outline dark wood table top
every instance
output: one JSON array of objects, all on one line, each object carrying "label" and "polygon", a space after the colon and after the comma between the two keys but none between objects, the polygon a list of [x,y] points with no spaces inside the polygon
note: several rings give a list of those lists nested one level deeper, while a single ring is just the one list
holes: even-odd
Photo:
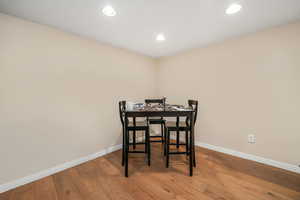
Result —
[{"label": "dark wood table top", "polygon": [[134,109],[126,109],[125,112],[127,115],[128,116],[186,116],[190,115],[190,114],[195,111],[190,107],[187,107],[179,105],[174,105],[166,104],[165,106],[161,105],[151,105],[153,106],[142,104],[137,104],[132,108]]}]

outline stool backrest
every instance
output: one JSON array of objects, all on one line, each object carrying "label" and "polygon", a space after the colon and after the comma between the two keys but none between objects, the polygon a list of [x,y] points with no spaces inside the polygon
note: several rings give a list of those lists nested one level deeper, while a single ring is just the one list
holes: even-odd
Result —
[{"label": "stool backrest", "polygon": [[165,100],[164,98],[160,99],[145,99],[145,103],[148,104],[164,104]]},{"label": "stool backrest", "polygon": [[[196,123],[198,110],[198,101],[196,100],[188,100],[188,104],[191,108],[192,106],[192,108],[195,112],[194,113],[194,125]],[[187,119],[186,119],[187,121],[189,120]]]},{"label": "stool backrest", "polygon": [[[148,104],[160,104],[164,106],[165,106],[166,97],[165,99],[165,97],[161,99],[145,99],[145,103]],[[162,119],[163,119],[163,117],[159,118]]]},{"label": "stool backrest", "polygon": [[126,101],[119,101],[119,112],[120,118],[122,125],[123,127],[124,125],[124,112],[126,108]]}]

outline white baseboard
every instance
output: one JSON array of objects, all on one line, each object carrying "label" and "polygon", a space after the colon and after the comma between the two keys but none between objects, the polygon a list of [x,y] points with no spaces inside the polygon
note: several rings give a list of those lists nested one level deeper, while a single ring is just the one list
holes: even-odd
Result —
[{"label": "white baseboard", "polygon": [[[236,151],[231,149],[221,147],[212,145],[211,144],[203,143],[196,141],[195,140],[195,145],[198,146],[212,150],[219,152],[220,152],[234,156],[249,160],[257,162],[268,165],[286,170],[300,174],[300,167],[296,165],[294,165],[287,163],[281,162],[266,158],[258,156],[245,153]],[[176,136],[175,135],[171,135],[170,138],[174,140],[176,139]],[[183,139],[183,142],[185,142],[185,139]]]},{"label": "white baseboard", "polygon": [[258,156],[253,155],[240,152],[234,150],[221,147],[212,145],[205,143],[197,142],[196,140],[195,145],[198,146],[227,154],[245,159],[250,160],[264,164],[279,168],[294,172],[300,174],[300,167],[299,167],[296,165],[294,165],[282,162],[276,161],[271,159],[265,158]]},{"label": "white baseboard", "polygon": [[20,186],[24,185],[51,175],[64,170],[75,166],[83,163],[97,158],[105,155],[114,151],[118,150],[122,148],[122,147],[121,143],[120,145],[116,145],[90,155],[74,160],[70,161],[54,167],[39,172],[19,179],[15,180],[11,182],[0,185],[0,193],[2,193]]}]

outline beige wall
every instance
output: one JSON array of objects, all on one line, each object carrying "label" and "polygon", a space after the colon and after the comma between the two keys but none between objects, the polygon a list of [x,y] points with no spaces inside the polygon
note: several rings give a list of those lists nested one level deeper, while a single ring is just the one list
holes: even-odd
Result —
[{"label": "beige wall", "polygon": [[[200,103],[200,112],[196,130],[197,141],[231,149],[293,164],[300,164],[300,122],[300,22],[283,26],[236,39],[228,40],[222,43],[205,48],[194,49],[178,55],[161,59],[159,63],[159,82],[161,86],[160,94],[168,97],[169,103],[186,103],[187,98],[198,99]],[[247,144],[247,135],[254,132],[257,140],[256,144]]]},{"label": "beige wall", "polygon": [[88,40],[47,27],[0,14],[0,159],[0,184],[26,176],[71,160],[97,152],[113,145],[120,144],[121,130],[117,107],[118,100],[123,99],[136,100],[155,95],[156,91],[153,81],[156,73],[155,60],[123,50],[103,45],[92,40]]}]

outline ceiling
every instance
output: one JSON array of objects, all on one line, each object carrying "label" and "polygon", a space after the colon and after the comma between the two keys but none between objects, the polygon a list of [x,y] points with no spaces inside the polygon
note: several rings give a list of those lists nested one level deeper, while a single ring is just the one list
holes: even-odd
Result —
[{"label": "ceiling", "polygon": [[[36,22],[53,26],[68,32],[74,33],[94,39],[114,46],[128,49],[148,56],[157,57],[171,55],[187,49],[204,46],[233,37],[253,32],[266,28],[294,21],[300,19],[300,0],[185,0],[0,0],[0,12],[30,20]],[[226,15],[225,10],[232,3],[240,3],[243,7],[239,13],[232,15]],[[104,16],[101,11],[105,5],[110,5],[116,10],[117,15],[113,17]],[[163,42],[158,42],[154,39],[158,33],[164,33],[166,40]]]}]

